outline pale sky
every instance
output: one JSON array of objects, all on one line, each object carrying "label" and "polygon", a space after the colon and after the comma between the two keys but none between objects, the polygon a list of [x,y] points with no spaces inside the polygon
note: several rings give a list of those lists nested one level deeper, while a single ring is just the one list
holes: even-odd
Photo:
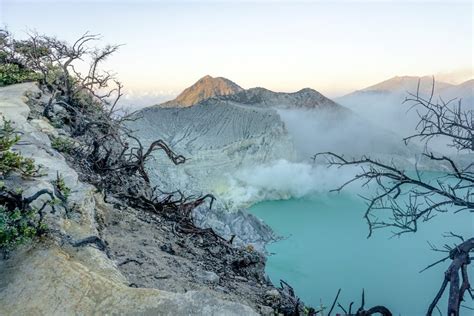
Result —
[{"label": "pale sky", "polygon": [[18,37],[24,36],[27,30],[33,30],[67,40],[72,41],[86,31],[102,34],[105,43],[126,43],[107,64],[107,68],[114,70],[129,89],[173,94],[179,92],[206,74],[229,78],[245,88],[261,86],[278,91],[295,91],[305,87],[311,87],[329,96],[335,96],[371,85],[397,75],[415,75],[446,74],[453,81],[472,78],[473,56],[473,1],[408,2],[374,1],[328,1],[284,2],[262,1],[258,2],[218,1],[167,2],[161,1],[22,1],[0,0],[0,25],[4,25]]}]

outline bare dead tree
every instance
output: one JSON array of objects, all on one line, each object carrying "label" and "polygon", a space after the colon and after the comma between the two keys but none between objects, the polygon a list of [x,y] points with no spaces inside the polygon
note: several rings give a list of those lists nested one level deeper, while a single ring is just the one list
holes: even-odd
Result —
[{"label": "bare dead tree", "polygon": [[[122,95],[123,86],[111,72],[101,70],[102,63],[119,49],[120,45],[107,45],[101,49],[89,46],[100,39],[99,35],[86,32],[71,44],[52,37],[31,32],[27,40],[18,41],[5,36],[10,41],[4,41],[11,59],[15,59],[23,65],[41,74],[40,84],[48,90],[51,96],[49,100],[44,106],[43,115],[53,120],[50,112],[55,105],[65,109],[67,115],[62,118],[64,126],[70,128],[71,136],[77,138],[83,145],[81,152],[92,164],[96,171],[110,171],[110,169],[126,169],[131,173],[138,172],[147,180],[147,176],[144,170],[144,164],[151,154],[158,149],[162,149],[175,163],[184,163],[184,157],[174,154],[170,148],[161,140],[152,143],[146,150],[135,137],[136,146],[129,146],[128,141],[131,135],[123,124],[127,118],[112,118],[116,107]],[[77,70],[81,65],[85,72]],[[119,153],[119,157],[115,157],[115,153]]]},{"label": "bare dead tree", "polygon": [[155,141],[151,143],[146,151],[145,151],[143,146],[140,140],[134,136],[129,133],[128,137],[136,141],[137,147],[131,149],[129,153],[125,156],[128,158],[125,165],[121,167],[132,173],[138,172],[147,183],[151,182],[150,181],[148,175],[145,168],[145,163],[152,157],[151,154],[157,150],[161,150],[165,152],[165,153],[172,162],[176,164],[182,164],[187,160],[184,156],[175,154],[164,141],[160,139]]},{"label": "bare dead tree", "polygon": [[[42,88],[46,89],[52,96],[45,106],[43,115],[51,119],[51,110],[56,105],[62,106],[71,114],[68,118],[73,120],[67,123],[77,123],[76,133],[83,132],[85,128],[84,123],[90,115],[91,111],[95,111],[97,107],[108,107],[107,113],[111,116],[122,94],[123,85],[116,79],[114,74],[101,70],[102,63],[119,49],[120,45],[107,45],[102,48],[96,48],[89,45],[100,40],[100,36],[96,34],[91,34],[87,32],[78,38],[74,43],[70,44],[52,37],[33,32],[29,32],[29,38],[25,40],[14,40],[6,30],[0,30],[0,50],[8,60],[40,74],[39,80]],[[78,68],[87,70],[79,72]]]},{"label": "bare dead tree", "polygon": [[[384,228],[391,228],[395,236],[410,232],[416,232],[420,223],[427,222],[435,216],[442,213],[454,215],[461,212],[474,212],[474,162],[462,166],[452,158],[428,151],[428,142],[437,136],[443,136],[452,142],[448,145],[460,151],[474,152],[474,124],[472,107],[465,107],[460,100],[454,105],[454,100],[434,102],[434,80],[430,98],[423,98],[419,93],[419,84],[416,94],[410,94],[405,102],[412,102],[412,109],[416,109],[420,120],[414,135],[404,138],[405,142],[415,138],[425,141],[426,147],[423,156],[429,160],[444,164],[450,170],[443,175],[430,179],[415,167],[415,171],[407,172],[393,163],[387,163],[365,156],[359,159],[347,159],[340,155],[330,152],[316,154],[313,158],[324,157],[329,165],[337,167],[356,166],[360,168],[360,173],[333,191],[340,191],[350,184],[361,180],[363,186],[376,185],[376,194],[366,198],[368,205],[364,216],[369,226],[369,238],[375,229]],[[471,291],[467,270],[471,260],[470,254],[474,251],[474,238],[468,238],[455,246],[447,249],[449,255],[428,267],[428,268],[450,259],[451,263],[446,272],[441,288],[428,309],[427,315],[431,315],[449,283],[448,316],[459,315],[461,305],[466,293]]]},{"label": "bare dead tree", "polygon": [[21,67],[25,66],[16,54],[14,47],[14,42],[13,38],[11,34],[8,30],[4,29],[0,29],[0,63],[5,64],[14,64]]}]

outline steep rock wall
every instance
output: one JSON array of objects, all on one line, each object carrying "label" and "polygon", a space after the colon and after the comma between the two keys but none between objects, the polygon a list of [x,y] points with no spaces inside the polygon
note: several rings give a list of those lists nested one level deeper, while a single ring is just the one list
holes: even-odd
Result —
[{"label": "steep rock wall", "polygon": [[279,159],[293,160],[295,156],[293,145],[283,123],[275,110],[268,108],[263,108],[248,106],[233,102],[210,99],[203,103],[184,109],[147,108],[138,114],[139,120],[130,122],[129,126],[146,146],[153,141],[160,138],[166,141],[174,151],[190,159],[184,164],[175,166],[163,155],[158,153],[154,156],[156,160],[149,163],[148,167],[153,177],[153,182],[161,187],[171,191],[179,188],[187,193],[206,193],[211,192],[217,195],[226,188],[220,187],[226,183],[226,176],[238,169]]}]

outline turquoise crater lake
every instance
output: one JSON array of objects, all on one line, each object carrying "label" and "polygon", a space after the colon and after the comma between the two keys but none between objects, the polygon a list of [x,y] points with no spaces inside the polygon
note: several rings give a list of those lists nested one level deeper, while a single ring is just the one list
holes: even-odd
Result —
[{"label": "turquoise crater lake", "polygon": [[[391,309],[394,315],[425,315],[428,306],[441,285],[443,274],[449,263],[445,262],[422,273],[418,273],[426,266],[442,258],[444,254],[430,250],[429,241],[440,247],[446,243],[453,244],[456,240],[443,238],[441,234],[450,231],[470,237],[474,230],[473,216],[468,211],[454,216],[447,214],[441,214],[427,223],[421,223],[418,233],[392,238],[389,230],[377,230],[372,238],[367,239],[368,228],[363,216],[366,207],[361,198],[348,194],[315,194],[309,198],[261,202],[251,207],[250,212],[262,219],[274,229],[284,239],[269,245],[267,249],[271,254],[268,259],[267,272],[274,283],[278,284],[279,278],[287,281],[294,287],[297,294],[306,303],[313,306],[330,306],[339,288],[342,288],[339,302],[346,308],[354,300],[354,307],[359,307],[362,289],[366,292],[366,307],[381,304]],[[439,306],[444,315],[446,297]],[[466,305],[473,306],[469,300]]]}]

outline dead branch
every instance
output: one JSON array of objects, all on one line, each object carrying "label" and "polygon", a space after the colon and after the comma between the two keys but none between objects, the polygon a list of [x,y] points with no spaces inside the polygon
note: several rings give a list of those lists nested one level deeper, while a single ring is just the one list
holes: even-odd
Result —
[{"label": "dead branch", "polygon": [[[420,82],[418,82],[418,87],[416,93],[410,93],[404,102],[411,103],[413,108],[416,108],[420,120],[416,128],[417,132],[413,135],[403,139],[407,142],[415,137],[427,142],[438,136],[445,136],[452,140],[451,146],[459,150],[467,150],[474,151],[474,109],[463,106],[462,100],[452,99],[445,102],[441,97],[438,102],[433,102],[435,82],[433,77],[432,89],[429,98],[424,98],[420,95],[419,90]],[[456,100],[457,104],[453,104]]]},{"label": "dead branch", "polygon": [[[450,285],[449,291],[448,312],[448,316],[458,316],[460,312],[460,307],[466,291],[470,291],[471,289],[467,272],[467,267],[471,262],[470,253],[474,251],[474,238],[471,238],[458,245],[449,252],[449,257],[452,261],[445,273],[443,281],[440,288],[428,309],[427,315],[432,315],[432,314],[447,286]],[[460,283],[459,275],[461,275],[462,282]]]},{"label": "dead branch", "polygon": [[353,302],[350,303],[348,309],[344,308],[338,301],[339,296],[341,292],[341,289],[339,289],[335,298],[327,315],[330,316],[333,310],[336,305],[344,312],[344,315],[351,316],[368,316],[372,315],[379,314],[383,316],[393,316],[389,309],[384,306],[375,306],[366,310],[365,307],[365,292],[363,289],[362,294],[361,305],[358,309],[353,315],[352,310]]},{"label": "dead branch", "polygon": [[[451,207],[452,214],[462,211],[474,211],[474,201],[471,193],[474,183],[470,172],[461,171],[452,160],[446,157],[437,158],[432,154],[428,155],[434,159],[450,161],[454,172],[447,175],[442,183],[438,182],[431,182],[423,180],[417,171],[413,176],[395,166],[386,164],[376,160],[366,157],[348,160],[337,154],[329,152],[316,154],[313,159],[323,156],[329,165],[339,167],[354,165],[361,167],[361,172],[353,178],[332,191],[341,191],[348,185],[357,181],[364,181],[362,185],[367,186],[372,183],[377,186],[378,190],[375,196],[367,198],[368,206],[364,215],[369,227],[369,238],[375,229],[390,227],[397,229],[396,235],[417,231],[419,221],[426,221],[433,217],[435,213],[447,213],[447,207]],[[397,201],[405,196],[409,196],[411,201],[408,206]],[[390,218],[379,215],[388,212],[392,213]],[[456,181],[452,184],[448,183],[449,178]]]}]

